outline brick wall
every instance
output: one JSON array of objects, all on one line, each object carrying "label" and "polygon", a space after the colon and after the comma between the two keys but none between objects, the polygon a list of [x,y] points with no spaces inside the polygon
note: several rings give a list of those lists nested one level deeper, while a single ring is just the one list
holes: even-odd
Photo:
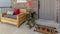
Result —
[{"label": "brick wall", "polygon": [[[32,10],[36,12],[37,15],[36,15],[38,19],[38,0],[31,0],[32,2]],[[13,4],[13,8],[27,8],[26,3],[15,3],[17,4]],[[16,1],[15,0],[15,2],[16,2]]]}]

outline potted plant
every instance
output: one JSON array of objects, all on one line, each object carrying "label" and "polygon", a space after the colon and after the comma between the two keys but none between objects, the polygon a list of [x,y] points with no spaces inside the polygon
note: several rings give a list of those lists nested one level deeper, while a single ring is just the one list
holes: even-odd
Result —
[{"label": "potted plant", "polygon": [[32,28],[34,26],[35,20],[33,16],[32,18],[33,14],[32,16],[32,11],[30,9],[29,14],[28,16],[27,14],[28,20],[27,18],[28,23],[27,21],[27,27]]}]

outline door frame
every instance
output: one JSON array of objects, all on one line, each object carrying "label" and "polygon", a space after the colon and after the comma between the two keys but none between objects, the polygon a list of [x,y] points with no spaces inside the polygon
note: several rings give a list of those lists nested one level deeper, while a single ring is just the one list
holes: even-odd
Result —
[{"label": "door frame", "polygon": [[55,19],[54,19],[57,23],[58,21],[58,10],[57,12],[58,8],[57,10],[58,4],[57,5],[58,1],[56,0],[54,2],[55,6],[54,4],[54,12],[55,10],[54,15]]}]

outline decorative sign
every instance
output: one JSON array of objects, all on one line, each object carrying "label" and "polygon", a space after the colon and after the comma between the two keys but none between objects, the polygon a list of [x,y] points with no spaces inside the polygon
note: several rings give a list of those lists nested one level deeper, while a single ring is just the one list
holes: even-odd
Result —
[{"label": "decorative sign", "polygon": [[17,0],[17,3],[26,3],[28,1],[26,0]]}]

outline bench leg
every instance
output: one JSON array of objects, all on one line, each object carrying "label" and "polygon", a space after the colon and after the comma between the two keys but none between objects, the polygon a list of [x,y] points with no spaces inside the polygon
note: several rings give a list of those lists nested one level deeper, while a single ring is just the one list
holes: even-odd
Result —
[{"label": "bench leg", "polygon": [[19,27],[19,25],[15,25],[17,26],[18,29]]}]

